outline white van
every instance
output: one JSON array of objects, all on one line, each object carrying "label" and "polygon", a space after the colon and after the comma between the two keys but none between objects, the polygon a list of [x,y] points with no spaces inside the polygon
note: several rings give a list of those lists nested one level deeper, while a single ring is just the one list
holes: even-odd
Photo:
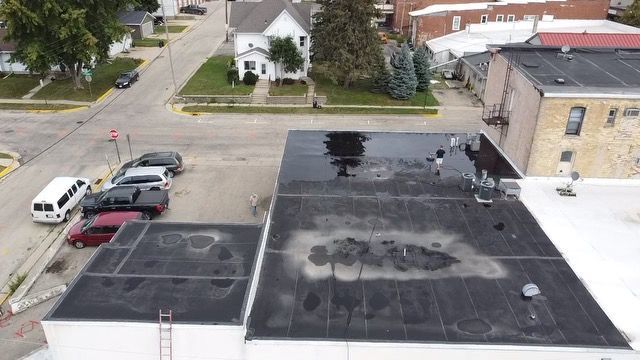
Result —
[{"label": "white van", "polygon": [[35,222],[54,223],[58,223],[69,220],[71,216],[71,210],[82,200],[84,196],[91,193],[90,180],[86,178],[66,177],[56,177],[33,199],[31,207],[32,220]]}]

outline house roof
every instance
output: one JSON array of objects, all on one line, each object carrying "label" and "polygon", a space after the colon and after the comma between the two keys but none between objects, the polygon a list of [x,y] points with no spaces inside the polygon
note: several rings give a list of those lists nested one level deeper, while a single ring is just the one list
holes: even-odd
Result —
[{"label": "house roof", "polygon": [[246,55],[256,52],[261,54],[267,56],[269,55],[269,51],[264,49],[260,47],[257,47],[250,49],[241,53],[237,55],[237,58],[240,58]]},{"label": "house roof", "polygon": [[142,24],[147,16],[154,18],[152,15],[145,11],[128,11],[124,12],[121,12],[118,14],[119,20],[122,24],[129,25],[138,25]]},{"label": "house roof", "polygon": [[590,97],[632,97],[637,98],[640,94],[640,48],[632,49],[602,48],[572,48],[565,56],[559,47],[538,46],[527,44],[513,44],[506,46],[501,46],[500,54],[506,59],[514,59],[513,63],[515,68],[532,82],[534,86],[546,96],[557,96]]},{"label": "house roof", "polygon": [[481,74],[486,77],[488,73],[488,64],[490,60],[490,56],[488,51],[484,51],[486,52],[465,56],[460,59],[470,66],[475,69],[475,71]]},{"label": "house roof", "polygon": [[15,43],[4,40],[4,39],[7,34],[7,30],[5,29],[0,29],[0,51],[3,52],[12,52],[16,50],[16,45]]},{"label": "house roof", "polygon": [[293,3],[289,0],[264,0],[260,2],[233,2],[231,5],[230,27],[235,28],[237,33],[263,33],[273,21],[285,10],[291,15],[294,19],[306,32],[310,32],[311,22],[311,13],[312,9],[315,4],[305,3]]},{"label": "house roof", "polygon": [[576,47],[612,47],[635,48],[640,47],[640,34],[619,34],[597,33],[567,33],[550,32],[546,33],[539,33],[534,36],[535,42],[541,45],[554,46],[562,46],[566,45]]},{"label": "house roof", "polygon": [[492,22],[485,24],[470,24],[467,29],[427,41],[427,45],[432,52],[437,53],[444,51],[450,51],[455,57],[461,57],[467,54],[484,52],[488,44],[507,44],[527,41],[536,33],[551,32],[574,33],[582,33],[586,31],[593,33],[615,33],[640,34],[640,29],[630,26],[606,20],[561,20],[556,19],[548,21],[542,20],[538,22],[537,30],[534,31],[534,21],[519,21],[510,23]]}]

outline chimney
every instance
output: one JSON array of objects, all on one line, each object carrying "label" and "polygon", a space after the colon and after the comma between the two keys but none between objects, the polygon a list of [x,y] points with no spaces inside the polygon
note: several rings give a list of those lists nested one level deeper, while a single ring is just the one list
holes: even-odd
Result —
[{"label": "chimney", "polygon": [[533,25],[532,34],[536,34],[537,32],[539,17],[536,15],[534,19]]}]

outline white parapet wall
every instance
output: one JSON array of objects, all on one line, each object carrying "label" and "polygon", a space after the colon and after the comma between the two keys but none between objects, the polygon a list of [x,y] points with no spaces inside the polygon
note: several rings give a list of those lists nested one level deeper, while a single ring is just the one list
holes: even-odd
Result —
[{"label": "white parapet wall", "polygon": [[[158,360],[160,354],[159,325],[155,323],[68,321],[51,321],[43,320],[42,324],[47,338],[51,358],[55,360],[114,360]],[[173,324],[172,331],[173,359],[223,359],[232,360],[245,358],[244,351],[244,331],[242,326],[212,325],[195,325]]]}]

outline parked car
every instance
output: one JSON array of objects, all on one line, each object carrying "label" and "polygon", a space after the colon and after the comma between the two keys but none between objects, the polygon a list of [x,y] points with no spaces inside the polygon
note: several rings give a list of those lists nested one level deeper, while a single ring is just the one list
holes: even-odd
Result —
[{"label": "parked car", "polygon": [[126,72],[121,73],[117,80],[116,79],[115,85],[117,88],[121,88],[130,87],[135,82],[139,80],[139,73],[135,70],[131,70]]},{"label": "parked car", "polygon": [[123,212],[106,212],[98,214],[88,219],[81,220],[72,226],[67,235],[67,243],[74,246],[79,249],[89,246],[98,246],[103,243],[109,242],[118,230],[126,221],[133,220],[149,220],[148,216],[140,212],[131,211],[129,212],[121,211]]},{"label": "parked car", "polygon": [[32,220],[36,222],[53,223],[57,223],[69,221],[71,217],[71,211],[86,195],[91,194],[90,180],[86,178],[68,177],[56,177],[32,200],[31,209]]},{"label": "parked car", "polygon": [[150,166],[148,167],[130,168],[120,175],[113,177],[105,182],[102,188],[102,192],[108,190],[116,186],[131,185],[143,190],[153,190],[170,189],[172,182],[171,175],[165,167],[159,166]]},{"label": "parked car", "polygon": [[106,191],[100,192],[86,196],[80,204],[84,218],[90,218],[99,213],[110,211],[138,211],[143,213],[151,219],[153,216],[162,214],[168,208],[169,198],[167,190],[141,190],[134,186],[117,186]]},{"label": "parked car", "polygon": [[159,25],[164,25],[165,21],[164,16],[154,15],[154,25],[158,26]]},{"label": "parked car", "polygon": [[207,8],[203,7],[193,4],[189,5],[187,5],[179,8],[180,13],[194,14],[201,15],[207,13]]},{"label": "parked car", "polygon": [[144,154],[138,158],[125,163],[116,174],[116,176],[121,175],[129,168],[155,166],[162,166],[166,168],[172,176],[181,173],[184,169],[182,157],[179,153],[172,151],[165,152],[157,152]]}]

